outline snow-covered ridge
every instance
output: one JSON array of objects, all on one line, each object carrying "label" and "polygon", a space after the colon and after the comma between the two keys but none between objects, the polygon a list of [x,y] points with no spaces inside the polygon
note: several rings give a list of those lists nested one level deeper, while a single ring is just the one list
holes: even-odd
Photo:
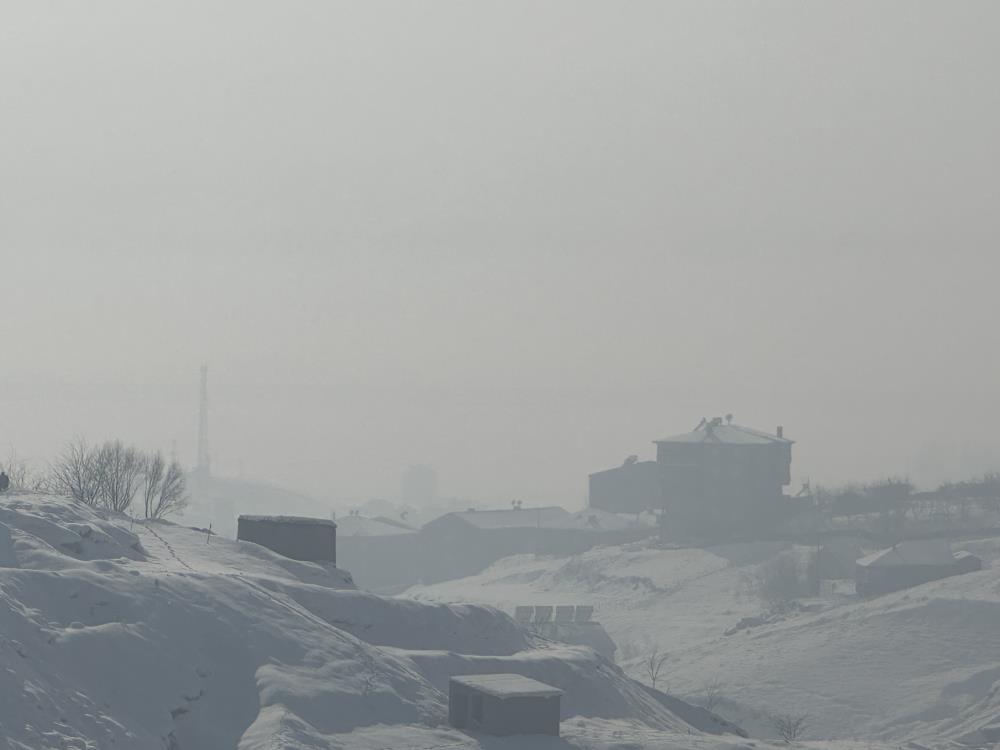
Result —
[{"label": "snow-covered ridge", "polygon": [[[563,747],[604,748],[620,737],[632,738],[635,747],[667,747],[697,736],[710,745],[727,743],[701,734],[732,729],[705,712],[639,685],[586,649],[535,642],[507,616],[484,606],[431,604],[376,596],[356,590],[348,573],[332,566],[288,560],[254,544],[223,540],[200,531],[162,522],[131,523],[58,498],[21,495],[0,500],[0,748],[141,748],[208,749],[375,747],[386,748],[481,747],[479,738],[445,727],[448,675],[506,671],[532,677],[565,690]],[[525,747],[524,739],[492,740],[488,748]]]}]

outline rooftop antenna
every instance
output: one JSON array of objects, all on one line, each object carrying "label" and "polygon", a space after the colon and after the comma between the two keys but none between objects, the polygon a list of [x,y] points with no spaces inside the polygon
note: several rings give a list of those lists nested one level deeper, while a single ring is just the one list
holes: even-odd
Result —
[{"label": "rooftop antenna", "polygon": [[197,468],[200,473],[206,476],[210,475],[210,460],[208,440],[208,368],[207,364],[203,364],[200,369],[200,400]]}]

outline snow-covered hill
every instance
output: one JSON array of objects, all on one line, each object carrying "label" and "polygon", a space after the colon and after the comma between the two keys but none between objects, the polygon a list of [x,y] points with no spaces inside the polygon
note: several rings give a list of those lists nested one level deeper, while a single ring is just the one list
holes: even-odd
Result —
[{"label": "snow-covered hill", "polygon": [[[200,750],[298,748],[488,748],[733,747],[739,736],[704,734],[730,729],[706,712],[636,683],[586,649],[536,642],[503,614],[482,606],[431,604],[376,596],[355,590],[348,574],[332,567],[289,560],[253,544],[229,541],[171,523],[130,523],[54,497],[16,495],[0,498],[0,748],[106,748]],[[445,726],[448,675],[488,671],[520,672],[565,689],[563,738],[499,739],[471,735]]]},{"label": "snow-covered hill", "polygon": [[[723,635],[743,617],[759,614],[763,605],[745,590],[749,574],[780,550],[780,545],[741,545],[707,549],[663,550],[637,544],[597,549],[564,561],[527,556],[504,559],[476,577],[411,589],[406,595],[422,601],[477,601],[511,610],[516,604],[594,604],[597,618],[619,645],[622,665],[637,679],[644,679],[644,658],[654,647],[670,655],[660,678],[672,691],[698,702],[711,691],[722,695],[717,710],[758,736],[775,736],[769,717],[775,713],[808,714],[808,737],[827,739],[869,738],[873,740],[938,745],[959,739],[975,746],[1000,742],[1000,577],[996,568],[935,582],[870,601],[838,600],[809,602],[820,611],[799,613],[778,622]],[[960,544],[981,554],[997,547],[995,539]]]}]

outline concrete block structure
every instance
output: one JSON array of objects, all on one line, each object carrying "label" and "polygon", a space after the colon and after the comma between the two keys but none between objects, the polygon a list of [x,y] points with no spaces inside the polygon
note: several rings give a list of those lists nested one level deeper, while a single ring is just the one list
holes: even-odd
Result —
[{"label": "concrete block structure", "polygon": [[237,539],[245,541],[253,542],[294,560],[336,563],[336,544],[337,524],[331,520],[291,516],[259,516],[241,515],[238,520]]},{"label": "concrete block structure", "polygon": [[449,722],[453,727],[480,731],[494,735],[539,734],[559,736],[561,711],[560,703],[563,691],[535,680],[516,674],[484,674],[451,677],[449,688]]}]

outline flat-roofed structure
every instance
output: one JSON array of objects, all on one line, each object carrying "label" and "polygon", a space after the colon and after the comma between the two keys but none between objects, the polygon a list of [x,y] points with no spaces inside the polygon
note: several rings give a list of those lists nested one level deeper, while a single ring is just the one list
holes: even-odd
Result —
[{"label": "flat-roofed structure", "polygon": [[559,737],[562,690],[518,674],[501,673],[457,676],[451,678],[449,686],[449,723],[456,728],[471,729],[499,736],[519,734],[544,734]]},{"label": "flat-roofed structure", "polygon": [[336,541],[337,525],[333,520],[293,516],[267,516],[241,515],[238,520],[237,539],[256,543],[284,556],[295,560],[336,563]]}]

